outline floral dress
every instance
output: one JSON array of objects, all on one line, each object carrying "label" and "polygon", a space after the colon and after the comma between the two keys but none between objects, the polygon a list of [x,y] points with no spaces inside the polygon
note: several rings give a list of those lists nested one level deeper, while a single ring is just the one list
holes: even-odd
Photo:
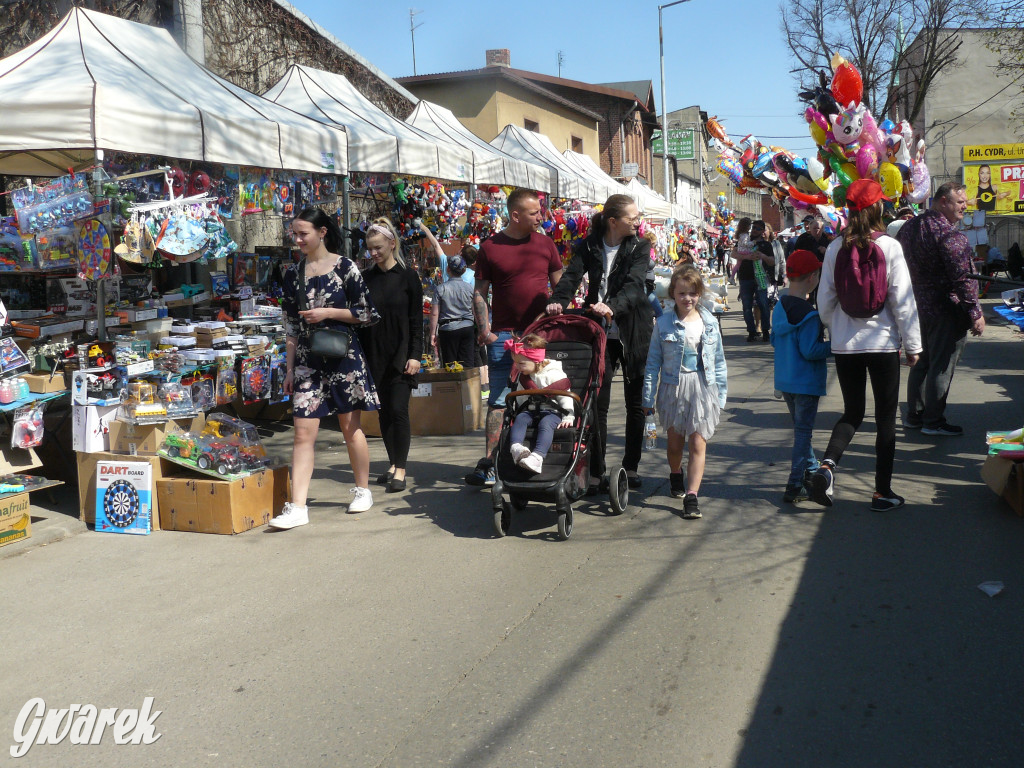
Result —
[{"label": "floral dress", "polygon": [[[302,320],[298,313],[298,265],[292,265],[285,273],[282,304],[287,336],[297,339],[294,365],[293,412],[296,418],[317,418],[359,410],[378,410],[379,402],[376,390],[367,368],[364,355],[356,333],[352,333],[348,356],[341,358],[329,358],[311,354],[309,337],[310,331],[319,328],[344,327],[353,328],[351,324],[327,321],[311,325]],[[333,270],[321,276],[307,276],[305,288],[309,308],[333,307],[350,309],[363,325],[371,325],[380,319],[369,298],[367,289],[356,265],[346,257],[339,256]]]}]

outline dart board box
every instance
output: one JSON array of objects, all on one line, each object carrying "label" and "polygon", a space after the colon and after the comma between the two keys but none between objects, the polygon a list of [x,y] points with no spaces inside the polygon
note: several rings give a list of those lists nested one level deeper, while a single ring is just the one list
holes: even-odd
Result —
[{"label": "dart board box", "polygon": [[[108,452],[86,453],[78,452],[77,457],[80,519],[90,525],[96,525],[96,502],[99,492],[97,486],[98,473],[97,468],[100,462],[122,463],[126,462],[145,463],[150,465],[153,490],[158,480],[177,471],[176,465],[157,456],[127,456]],[[150,524],[151,530],[160,530],[159,519],[159,506],[156,494],[151,494]]]},{"label": "dart board box", "polygon": [[149,535],[151,526],[153,487],[153,474],[150,462],[99,461],[96,470],[95,527],[96,532],[105,532],[141,535]]}]

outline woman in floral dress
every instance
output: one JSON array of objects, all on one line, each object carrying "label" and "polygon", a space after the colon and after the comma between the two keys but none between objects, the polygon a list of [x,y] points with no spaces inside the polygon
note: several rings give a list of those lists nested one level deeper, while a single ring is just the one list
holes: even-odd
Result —
[{"label": "woman in floral dress", "polygon": [[[284,280],[282,305],[286,327],[287,367],[283,390],[293,398],[294,435],[292,470],[292,499],[270,525],[281,530],[308,523],[306,500],[314,465],[314,448],[321,418],[337,414],[355,479],[354,496],[346,511],[353,513],[369,510],[373,502],[369,487],[369,450],[360,422],[360,412],[379,408],[378,397],[356,334],[352,333],[348,356],[341,358],[323,357],[310,352],[310,334],[315,329],[370,325],[379,320],[358,269],[351,260],[341,255],[343,240],[337,224],[321,210],[308,207],[292,221],[292,233],[305,262],[305,286],[299,286],[298,264],[289,268]],[[298,291],[305,290],[308,309],[299,310]]]}]

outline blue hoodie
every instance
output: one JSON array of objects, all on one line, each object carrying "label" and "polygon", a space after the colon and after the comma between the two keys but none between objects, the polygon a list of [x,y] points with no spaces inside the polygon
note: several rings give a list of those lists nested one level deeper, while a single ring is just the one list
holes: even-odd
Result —
[{"label": "blue hoodie", "polygon": [[809,301],[794,296],[783,296],[773,310],[771,325],[771,341],[775,351],[775,369],[774,373],[775,389],[786,393],[822,396],[826,395],[827,368],[826,359],[831,351],[830,343],[822,340],[823,327],[817,311]]}]

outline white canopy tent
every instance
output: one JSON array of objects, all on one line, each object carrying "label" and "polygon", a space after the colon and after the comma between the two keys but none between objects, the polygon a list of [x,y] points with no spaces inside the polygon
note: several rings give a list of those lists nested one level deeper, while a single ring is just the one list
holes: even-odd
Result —
[{"label": "white canopy tent", "polygon": [[349,167],[352,172],[395,173],[437,178],[450,181],[473,182],[474,155],[469,149],[450,142],[440,142],[433,136],[379,109],[356,89],[344,76],[301,65],[292,65],[279,82],[264,94],[265,98],[315,119],[344,127],[348,131]]},{"label": "white canopy tent", "polygon": [[594,182],[581,176],[564,158],[545,135],[526,130],[510,124],[490,143],[504,152],[527,161],[544,165],[556,174],[557,186],[557,196],[562,198],[577,199],[593,203],[602,202],[606,199],[605,190]]},{"label": "white canopy tent", "polygon": [[612,194],[630,194],[629,188],[606,173],[590,156],[570,150],[565,150],[562,154],[568,163],[581,175],[591,179],[597,184],[608,190],[605,199]]},{"label": "white canopy tent", "polygon": [[209,72],[186,55],[166,30],[75,7],[42,39],[0,61],[0,173],[20,175],[57,175],[94,164],[97,150],[112,150],[210,162],[312,172],[347,173],[347,137],[343,130],[319,123],[253,94]]},{"label": "white canopy tent", "polygon": [[427,101],[420,101],[408,119],[408,123],[439,140],[469,149],[474,155],[475,183],[480,184],[494,184],[521,187],[553,194],[557,193],[556,184],[557,175],[549,168],[505,153],[478,137],[465,127],[449,109]]},{"label": "white canopy tent", "polygon": [[634,178],[626,185],[628,192],[637,200],[638,206],[648,216],[663,218],[670,218],[680,221],[686,220],[685,210],[681,206],[669,203],[663,196],[642,184]]}]

